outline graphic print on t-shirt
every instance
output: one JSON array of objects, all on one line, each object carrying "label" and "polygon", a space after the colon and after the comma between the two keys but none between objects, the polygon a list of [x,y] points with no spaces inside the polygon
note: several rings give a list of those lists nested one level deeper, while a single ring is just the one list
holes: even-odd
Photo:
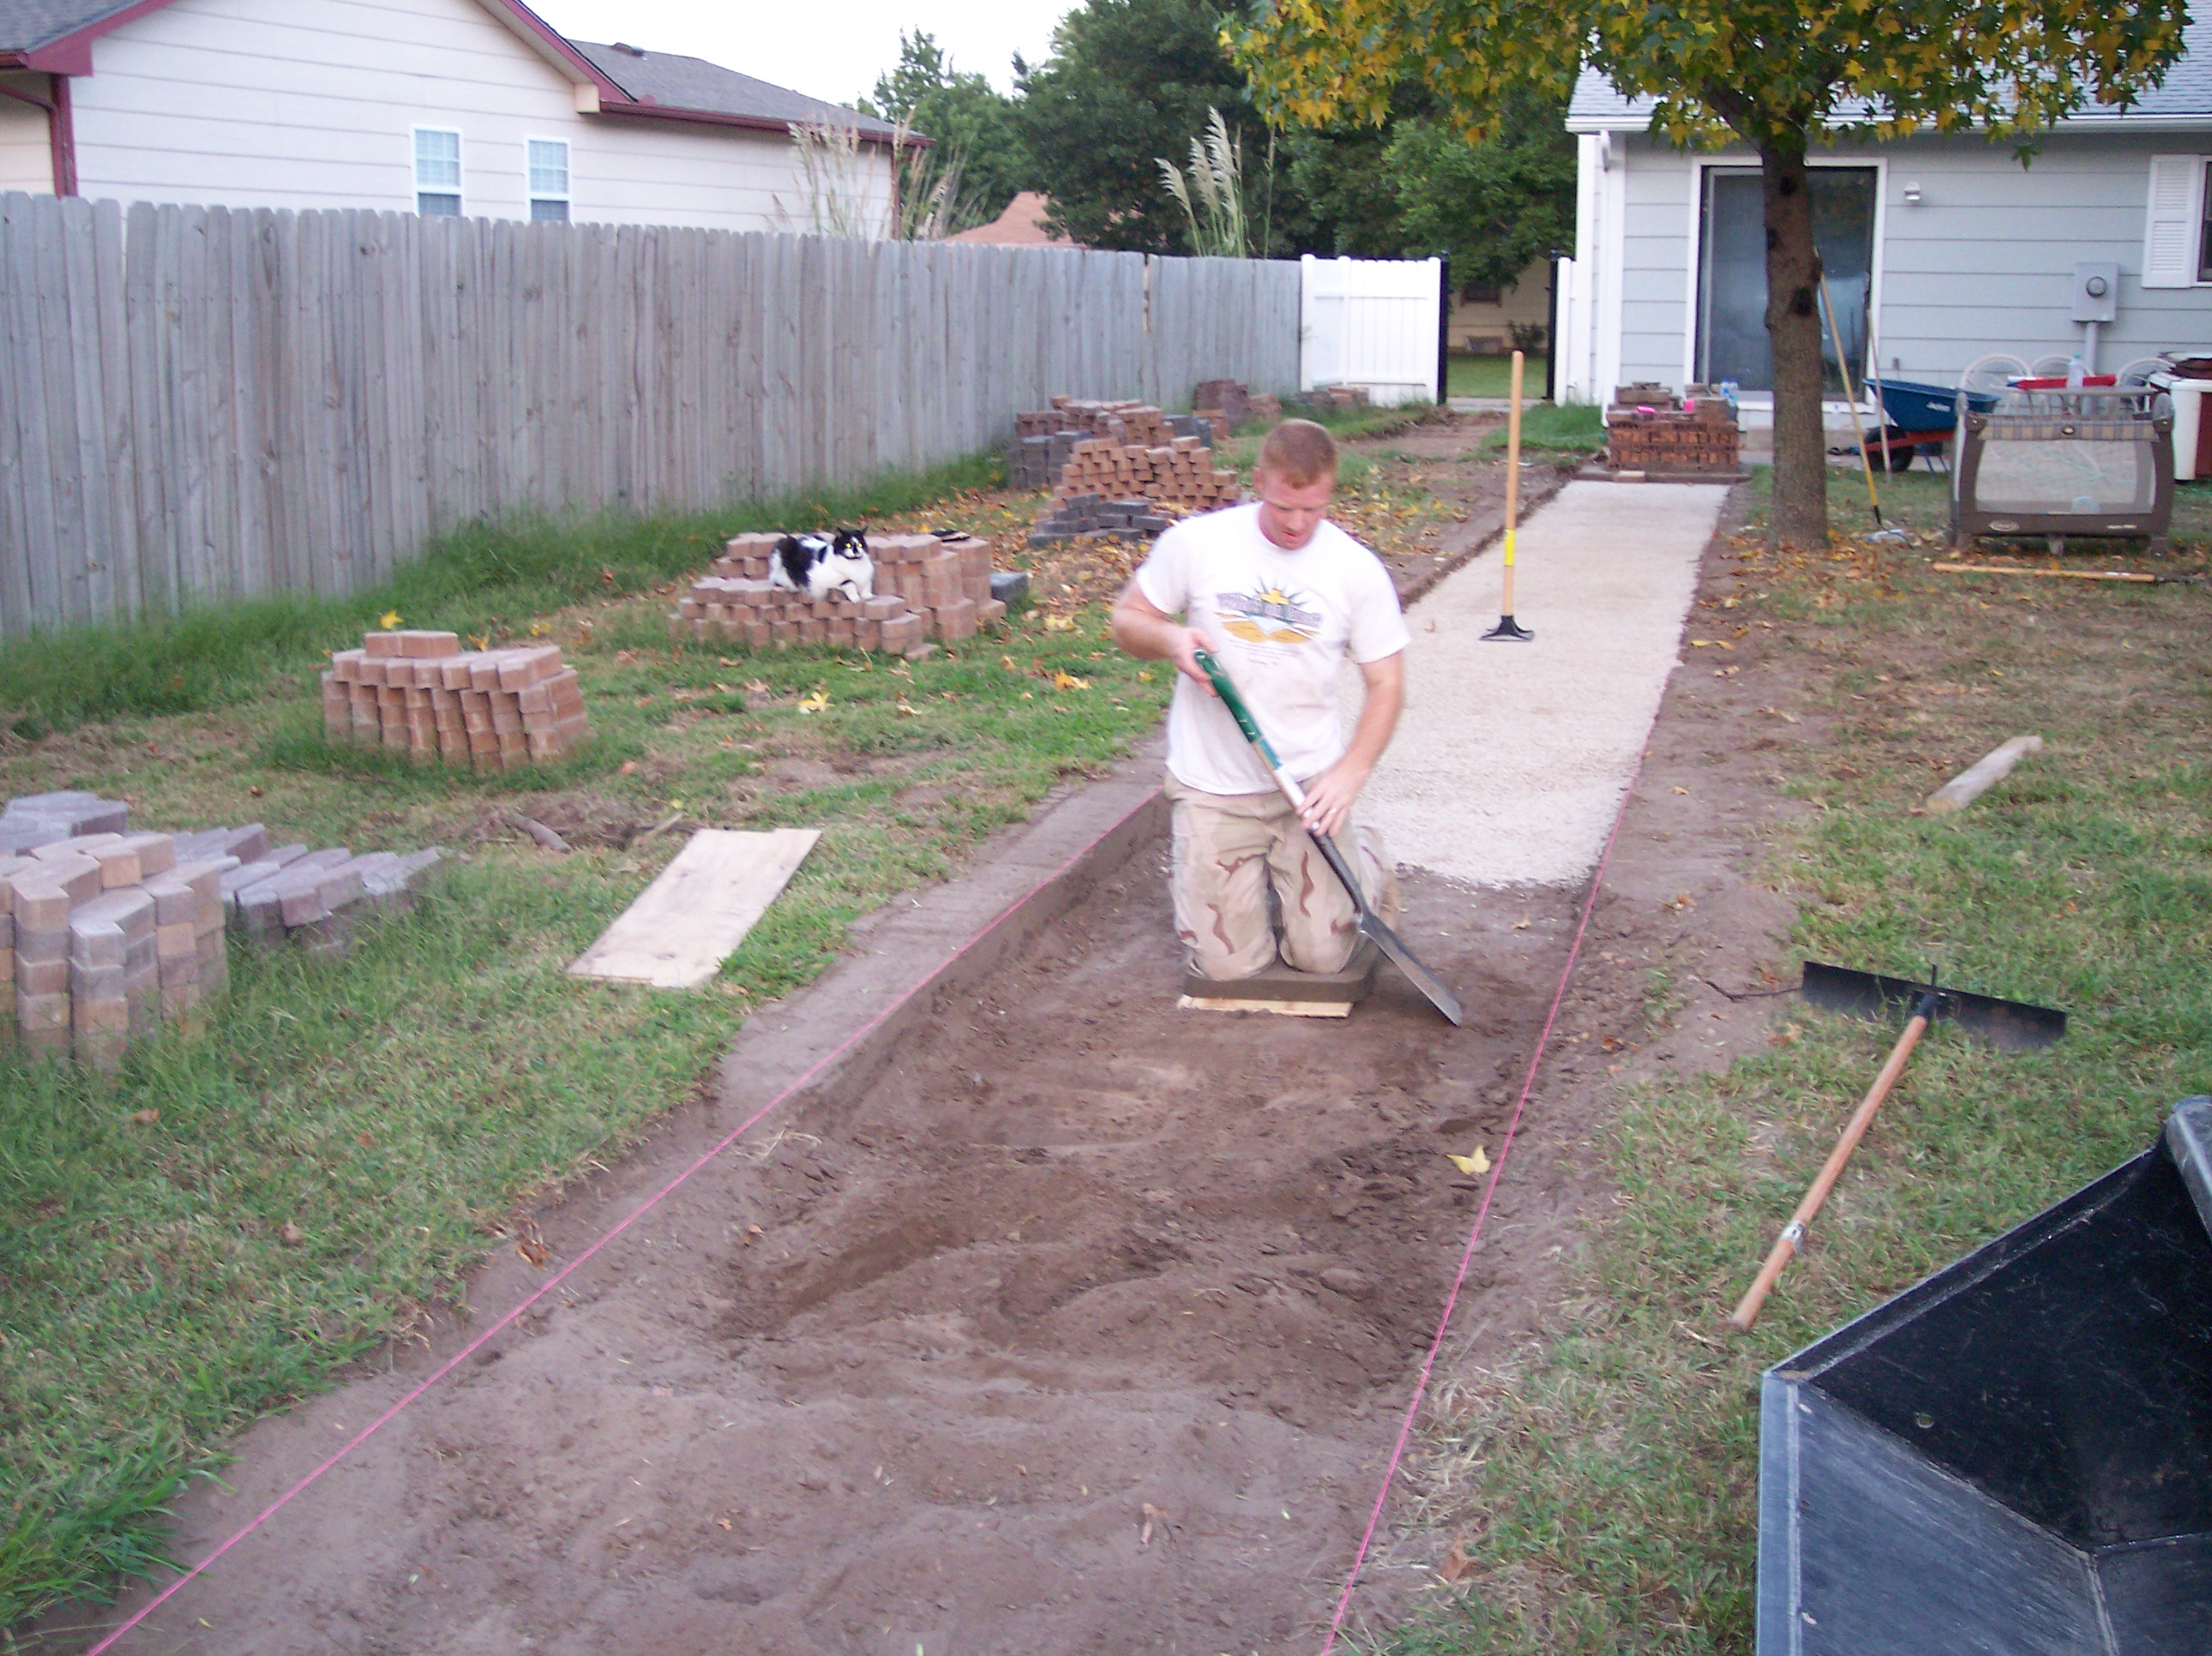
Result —
[{"label": "graphic print on t-shirt", "polygon": [[1268,586],[1255,593],[1218,592],[1215,600],[1225,633],[1249,642],[1300,645],[1313,642],[1325,619],[1317,610],[1304,607],[1309,601],[1302,592],[1285,592],[1280,586]]}]

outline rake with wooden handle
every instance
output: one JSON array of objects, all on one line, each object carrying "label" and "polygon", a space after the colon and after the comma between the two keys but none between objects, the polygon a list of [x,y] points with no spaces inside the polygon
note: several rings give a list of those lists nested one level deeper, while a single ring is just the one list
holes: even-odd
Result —
[{"label": "rake with wooden handle", "polygon": [[1822,1168],[1780,1234],[1728,1323],[1741,1332],[1749,1331],[1782,1272],[1795,1255],[1852,1155],[1930,1023],[1939,1017],[1957,1022],[1964,1030],[2002,1048],[2021,1049],[2049,1045],[2064,1034],[2067,1015],[2053,1009],[1939,987],[1931,980],[1922,984],[1807,961],[1800,993],[1814,1005],[1871,1018],[1884,1018],[1900,1004],[1910,1005],[1911,1016],[1876,1078],[1848,1122]]}]

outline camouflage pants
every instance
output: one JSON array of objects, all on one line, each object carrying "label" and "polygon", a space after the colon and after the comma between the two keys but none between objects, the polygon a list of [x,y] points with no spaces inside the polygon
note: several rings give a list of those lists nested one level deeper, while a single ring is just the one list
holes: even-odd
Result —
[{"label": "camouflage pants", "polygon": [[[1194,972],[1215,980],[1249,977],[1281,961],[1297,970],[1323,974],[1345,969],[1357,944],[1357,913],[1350,899],[1286,801],[1278,793],[1224,796],[1191,790],[1170,775],[1164,789],[1173,808],[1172,892],[1176,926]],[[1395,926],[1402,907],[1395,870],[1375,830],[1349,826],[1335,838],[1370,903],[1386,923]]]}]

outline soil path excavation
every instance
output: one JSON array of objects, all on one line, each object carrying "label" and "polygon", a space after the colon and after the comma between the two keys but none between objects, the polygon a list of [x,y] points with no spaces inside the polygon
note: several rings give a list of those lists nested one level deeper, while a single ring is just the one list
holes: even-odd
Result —
[{"label": "soil path excavation", "polygon": [[[1474,852],[1405,842],[1407,943],[1462,999],[1468,1027],[1455,1031],[1388,970],[1349,1021],[1182,1012],[1156,800],[1157,754],[1042,817],[962,881],[859,928],[855,952],[813,987],[754,1018],[714,1086],[641,1151],[544,1217],[544,1265],[502,1254],[471,1285],[475,1319],[246,1435],[225,1483],[180,1502],[177,1556],[203,1557],[840,1041],[1001,911],[1007,895],[935,918],[960,887],[1012,881],[1067,809],[1118,787],[1131,830],[1057,910],[960,983],[945,980],[873,1055],[829,1074],[750,1131],[116,1645],[119,1652],[256,1656],[313,1652],[962,1656],[963,1653],[1289,1653],[1321,1647],[1482,1192],[1450,1156],[1497,1152],[1562,968],[1595,843],[1549,884],[1451,881],[1417,865]],[[1540,1325],[1589,1190],[1588,1093],[1540,1094],[1474,1259],[1452,1336],[1456,1350],[1524,1339]],[[1544,752],[1543,707],[1580,719],[1608,697],[1642,710],[1604,785],[1617,802],[1673,652],[1638,652],[1635,683],[1613,683],[1602,645],[1578,642],[1573,682],[1519,710],[1515,747]],[[1536,646],[1483,645],[1459,623],[1494,556],[1451,578],[1436,595],[1470,654],[1566,649],[1564,618],[1523,602]],[[1363,1577],[1364,1616],[1388,1614],[1426,1567],[1383,1539]],[[1678,572],[1659,585],[1674,628],[1717,502],[1698,502]],[[1497,798],[1480,748],[1434,749],[1468,798]],[[1601,906],[1613,962],[1632,922]]]}]

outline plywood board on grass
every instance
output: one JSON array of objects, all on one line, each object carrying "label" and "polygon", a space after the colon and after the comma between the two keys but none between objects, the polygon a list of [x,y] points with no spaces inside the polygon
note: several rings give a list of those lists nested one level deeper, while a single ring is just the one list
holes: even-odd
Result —
[{"label": "plywood board on grass", "polygon": [[569,968],[572,975],[645,983],[662,988],[695,988],[712,979],[790,879],[819,837],[819,830],[800,829],[749,832],[701,829],[656,879]]}]

